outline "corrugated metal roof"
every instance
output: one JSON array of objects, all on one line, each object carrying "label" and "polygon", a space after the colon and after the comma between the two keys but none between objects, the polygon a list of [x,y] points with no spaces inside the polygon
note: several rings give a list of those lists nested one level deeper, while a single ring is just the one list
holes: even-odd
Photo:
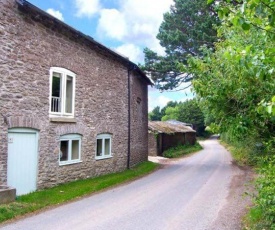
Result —
[{"label": "corrugated metal roof", "polygon": [[174,123],[172,123],[168,121],[149,121],[148,124],[148,130],[153,132],[160,133],[174,134],[175,133],[186,133],[190,132],[194,133],[197,131],[193,130],[190,126],[183,125],[185,124],[180,122]]}]

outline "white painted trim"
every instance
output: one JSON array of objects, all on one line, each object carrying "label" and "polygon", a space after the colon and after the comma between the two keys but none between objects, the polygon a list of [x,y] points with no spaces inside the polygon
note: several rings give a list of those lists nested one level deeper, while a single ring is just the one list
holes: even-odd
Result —
[{"label": "white painted trim", "polygon": [[113,156],[111,155],[107,156],[96,156],[95,159],[97,160],[101,160],[113,158]]},{"label": "white painted trim", "polygon": [[[50,68],[50,72],[49,99],[49,113],[50,117],[63,117],[74,118],[75,106],[75,92],[76,86],[75,88],[76,80],[76,74],[69,70],[64,68],[58,67],[52,67]],[[61,112],[53,112],[51,111],[52,103],[52,80],[53,74],[54,72],[59,73],[60,73],[62,78],[61,83],[62,84],[61,97],[63,99],[61,102]],[[72,113],[67,113],[65,112],[65,108],[66,104],[64,98],[66,98],[66,84],[67,76],[73,77],[72,78],[73,84],[72,88],[73,86],[72,93],[73,91],[72,100]]]},{"label": "white painted trim", "polygon": [[[60,143],[59,146],[59,166],[67,165],[72,164],[79,163],[83,162],[81,160],[81,154],[82,136],[79,134],[68,134],[60,136],[59,142],[61,143],[61,141],[69,141],[69,149],[68,160],[66,161],[60,161]],[[72,141],[74,140],[78,140],[79,142],[79,147],[78,152],[79,150],[79,159],[72,160],[71,158],[72,156],[72,151],[71,153],[72,147]]]},{"label": "white painted trim", "polygon": [[75,160],[71,161],[61,162],[59,160],[59,166],[70,165],[80,163],[82,163],[82,160]]},{"label": "white painted trim", "polygon": [[[97,160],[99,160],[111,158],[113,157],[112,150],[112,135],[110,134],[101,134],[97,135],[97,136],[96,140],[101,139],[102,141],[102,149],[103,155],[101,156],[97,156],[97,141],[96,141],[95,158]],[[106,155],[104,154],[105,150],[105,139],[110,139],[110,155]]]}]

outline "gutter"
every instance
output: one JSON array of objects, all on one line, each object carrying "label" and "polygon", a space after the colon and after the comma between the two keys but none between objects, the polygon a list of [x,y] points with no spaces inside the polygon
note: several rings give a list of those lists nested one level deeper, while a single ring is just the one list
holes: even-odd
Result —
[{"label": "gutter", "polygon": [[135,63],[131,62],[128,58],[124,57],[111,49],[98,42],[88,35],[86,35],[65,23],[61,21],[44,11],[32,4],[26,0],[15,0],[15,1],[18,5],[21,10],[27,13],[28,13],[32,14],[38,21],[40,18],[40,23],[44,24],[43,23],[44,19],[40,17],[44,17],[51,20],[69,31],[74,34],[79,38],[82,38],[88,42],[92,43],[95,46],[99,49],[106,51],[111,55],[116,58],[120,60],[124,65],[129,66],[135,66],[134,70],[138,72],[144,79],[148,85],[153,85],[151,81],[146,75]]},{"label": "gutter", "polygon": [[137,69],[138,68],[135,64],[132,64],[128,65],[128,141],[127,158],[127,169],[130,169],[131,151],[131,81],[130,76],[131,78],[131,72]]}]

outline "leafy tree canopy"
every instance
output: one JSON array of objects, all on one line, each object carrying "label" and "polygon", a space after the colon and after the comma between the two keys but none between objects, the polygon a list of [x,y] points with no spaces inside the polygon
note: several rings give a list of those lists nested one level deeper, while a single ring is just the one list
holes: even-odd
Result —
[{"label": "leafy tree canopy", "polygon": [[[159,120],[163,121],[170,120],[175,120],[187,123],[191,123],[198,133],[200,136],[204,131],[205,126],[204,123],[204,116],[201,109],[200,109],[198,101],[195,99],[191,99],[193,100],[188,100],[184,102],[171,102],[173,101],[168,102],[166,106],[160,110],[160,107],[158,106],[155,108],[153,110],[149,115],[149,119],[153,121]],[[159,119],[154,119],[157,117]]]},{"label": "leafy tree canopy", "polygon": [[198,135],[202,135],[204,131],[205,127],[204,122],[204,116],[202,111],[199,106],[197,99],[191,99],[193,100],[188,100],[184,102],[180,102],[174,107],[167,107],[165,110],[165,114],[162,118],[162,121],[171,120],[175,120],[187,123],[191,123],[196,131],[197,131]]},{"label": "leafy tree canopy", "polygon": [[170,101],[165,105],[167,106],[164,106],[161,110],[159,106],[155,107],[148,115],[149,116],[149,120],[154,121],[161,121],[162,117],[165,115],[165,111],[167,107],[172,108],[177,106],[178,104],[178,102],[174,101]]},{"label": "leafy tree canopy", "polygon": [[189,59],[189,66],[196,78],[193,82],[194,89],[204,105],[204,110],[220,127],[222,132],[227,132],[232,140],[240,140],[247,136],[253,136],[268,140],[275,133],[273,110],[274,103],[271,99],[274,95],[275,83],[275,73],[274,69],[275,63],[275,29],[274,25],[275,19],[275,2],[267,0],[247,0],[238,5],[222,2],[219,9],[219,15],[223,21],[222,25],[218,28],[218,34],[221,39],[215,45],[215,53],[208,49],[204,49],[204,57],[193,57]]},{"label": "leafy tree canopy", "polygon": [[145,55],[145,64],[141,68],[150,73],[158,88],[164,90],[176,88],[182,82],[191,80],[191,76],[187,74],[183,74],[178,64],[187,62],[187,55],[198,56],[202,55],[200,48],[201,46],[205,46],[209,48],[213,48],[213,43],[217,40],[217,36],[215,27],[219,22],[217,15],[213,7],[213,4],[207,4],[206,0],[174,0],[174,5],[171,6],[170,11],[164,14],[164,19],[159,29],[159,32],[157,36],[161,44],[165,49],[166,56],[159,56],[159,55],[146,47],[144,51]]}]

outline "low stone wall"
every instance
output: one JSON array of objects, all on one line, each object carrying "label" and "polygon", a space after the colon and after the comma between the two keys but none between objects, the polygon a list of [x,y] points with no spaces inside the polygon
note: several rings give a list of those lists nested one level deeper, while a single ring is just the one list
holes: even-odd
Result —
[{"label": "low stone wall", "polygon": [[15,201],[16,195],[16,190],[15,188],[11,188],[7,186],[0,186],[0,204],[5,204]]}]

